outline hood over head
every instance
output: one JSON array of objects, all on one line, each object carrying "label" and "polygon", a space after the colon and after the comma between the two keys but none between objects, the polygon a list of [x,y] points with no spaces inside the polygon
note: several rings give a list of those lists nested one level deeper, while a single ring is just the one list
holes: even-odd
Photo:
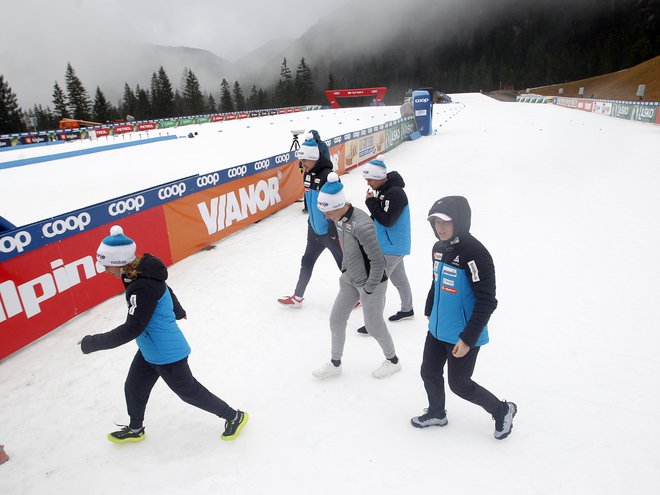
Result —
[{"label": "hood over head", "polygon": [[454,237],[469,233],[471,224],[471,210],[468,202],[466,198],[461,196],[448,196],[440,199],[435,202],[429,211],[427,218],[430,223],[434,233],[438,237],[434,227],[435,218],[441,218],[445,220],[449,217],[454,225]]}]

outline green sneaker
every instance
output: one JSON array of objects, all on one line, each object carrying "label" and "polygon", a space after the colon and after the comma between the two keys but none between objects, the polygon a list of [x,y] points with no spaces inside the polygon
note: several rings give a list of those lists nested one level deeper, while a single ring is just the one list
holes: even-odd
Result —
[{"label": "green sneaker", "polygon": [[123,426],[122,429],[108,434],[107,437],[108,440],[114,443],[139,442],[145,439],[145,429],[143,426],[139,431],[135,432],[128,426]]},{"label": "green sneaker", "polygon": [[225,426],[225,432],[221,435],[221,439],[226,441],[235,439],[239,434],[242,429],[249,419],[249,415],[245,412],[237,410],[238,416],[236,420],[230,421],[226,421]]}]

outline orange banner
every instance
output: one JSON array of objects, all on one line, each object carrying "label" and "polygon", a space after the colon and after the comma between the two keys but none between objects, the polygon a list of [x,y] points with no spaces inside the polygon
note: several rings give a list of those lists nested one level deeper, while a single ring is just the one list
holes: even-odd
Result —
[{"label": "orange banner", "polygon": [[302,178],[296,160],[274,170],[268,170],[207,189],[181,198],[163,205],[169,236],[173,263],[178,261],[277,211],[291,204],[303,194]]}]

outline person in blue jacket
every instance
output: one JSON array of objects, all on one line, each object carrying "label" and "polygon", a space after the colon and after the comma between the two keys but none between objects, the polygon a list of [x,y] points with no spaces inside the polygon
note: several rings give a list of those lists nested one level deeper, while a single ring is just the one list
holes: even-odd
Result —
[{"label": "person in blue jacket", "polygon": [[446,362],[449,388],[460,397],[485,409],[495,420],[495,438],[502,440],[510,434],[517,409],[516,403],[501,400],[471,379],[479,351],[489,340],[487,324],[497,305],[494,263],[491,256],[483,244],[470,234],[471,212],[467,199],[461,196],[449,196],[436,201],[428,213],[428,220],[438,240],[432,249],[433,269],[433,282],[427,298],[425,314],[430,320],[424,349],[421,374],[429,401],[425,414],[411,418],[413,427],[444,426],[448,423],[445,408],[445,394],[443,370]]},{"label": "person in blue jacket", "polygon": [[250,417],[247,413],[230,407],[227,403],[210,392],[193,377],[187,361],[191,350],[176,321],[188,317],[174,293],[166,283],[168,276],[167,269],[161,260],[147,253],[140,257],[136,257],[136,243],[124,234],[121,226],[113,226],[108,237],[104,238],[97,251],[97,269],[122,279],[126,290],[125,294],[128,307],[127,321],[109,332],[85,336],[79,343],[84,354],[117,347],[133,340],[137,342],[138,350],[129,369],[125,384],[125,395],[130,423],[119,430],[108,434],[108,440],[117,443],[142,441],[145,437],[143,422],[147,403],[152,389],[159,377],[185,402],[225,419],[225,430],[221,436],[222,440],[234,440]]},{"label": "person in blue jacket", "polygon": [[285,296],[278,298],[278,302],[287,307],[299,309],[302,305],[306,288],[310,280],[315,263],[324,250],[328,249],[334,258],[339,269],[341,269],[342,259],[342,253],[334,222],[328,220],[318,208],[317,200],[321,187],[326,183],[328,175],[333,171],[333,166],[329,159],[322,155],[316,142],[311,138],[306,140],[296,152],[296,156],[301,162],[304,173],[304,186],[306,203],[309,210],[306,248],[302,258],[299,276],[294,292],[291,296]]},{"label": "person in blue jacket", "polygon": [[[406,273],[404,263],[404,256],[409,255],[411,250],[411,236],[410,213],[408,199],[404,190],[405,182],[399,173],[395,171],[388,172],[383,155],[379,156],[363,166],[363,178],[367,181],[369,188],[366,194],[366,205],[375,224],[379,243],[386,260],[386,273],[399,293],[401,303],[400,310],[388,318],[392,322],[413,318],[414,316],[412,291]],[[366,326],[361,326],[357,331],[361,334],[368,334]]]}]

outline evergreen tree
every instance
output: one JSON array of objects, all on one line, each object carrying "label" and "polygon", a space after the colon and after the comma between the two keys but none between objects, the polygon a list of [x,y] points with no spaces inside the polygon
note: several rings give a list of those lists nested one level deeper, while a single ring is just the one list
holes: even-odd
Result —
[{"label": "evergreen tree", "polygon": [[329,73],[327,85],[327,90],[331,90],[336,89],[335,87],[335,83],[334,78],[332,73]]},{"label": "evergreen tree", "polygon": [[16,94],[12,92],[12,90],[7,81],[5,80],[3,75],[0,75],[0,134],[5,134],[19,132],[25,129],[25,127],[22,121],[22,113],[18,105]]},{"label": "evergreen tree", "polygon": [[166,118],[174,116],[174,109],[175,97],[173,89],[168,77],[163,67],[161,66],[157,74],[153,72],[151,82],[151,99],[153,115],[156,118]]},{"label": "evergreen tree", "polygon": [[294,89],[293,77],[290,70],[287,65],[286,59],[284,57],[280,72],[280,79],[277,85],[275,93],[275,101],[277,106],[288,106],[292,104],[292,100]]},{"label": "evergreen tree", "polygon": [[304,56],[297,67],[295,82],[295,93],[294,102],[298,104],[309,104],[313,102],[315,91],[311,67],[305,62]]},{"label": "evergreen tree", "polygon": [[246,102],[240,85],[238,81],[235,81],[232,92],[232,98],[234,105],[235,111],[244,111],[246,108]]},{"label": "evergreen tree", "polygon": [[253,85],[251,89],[249,97],[247,98],[246,105],[247,109],[250,110],[258,109],[259,108],[258,99],[258,92],[256,86],[257,85]]},{"label": "evergreen tree", "polygon": [[268,95],[266,91],[260,88],[258,92],[257,107],[259,109],[265,109],[271,106],[269,100]]},{"label": "evergreen tree", "polygon": [[191,115],[188,111],[187,105],[185,100],[183,96],[182,96],[177,89],[174,93],[174,107],[172,115],[178,117]]},{"label": "evergreen tree", "polygon": [[150,100],[150,96],[148,91],[142,88],[138,85],[136,86],[135,95],[136,101],[135,105],[134,114],[131,114],[138,120],[146,120],[152,118],[153,113],[152,112]]},{"label": "evergreen tree", "polygon": [[66,68],[65,79],[68,95],[68,105],[74,119],[89,120],[91,103],[87,92],[79,78],[77,76],[70,62],[68,63]]},{"label": "evergreen tree", "polygon": [[110,121],[114,113],[112,107],[107,100],[104,94],[97,85],[93,107],[93,117],[95,122],[104,123]]},{"label": "evergreen tree", "polygon": [[58,127],[58,120],[53,114],[49,106],[45,109],[40,105],[34,105],[32,113],[36,118],[37,122],[37,130],[41,130],[54,129]]},{"label": "evergreen tree", "polygon": [[220,112],[225,113],[234,111],[234,107],[229,84],[223,77],[221,84]]},{"label": "evergreen tree", "polygon": [[200,88],[199,80],[190,68],[187,72],[185,79],[185,83],[183,96],[187,110],[188,115],[195,115],[204,114],[206,106],[204,100],[204,96]]},{"label": "evergreen tree", "polygon": [[[122,103],[122,113],[124,118],[127,115],[131,115],[137,118],[136,112],[137,103],[137,99],[136,95],[127,83],[125,83],[123,96]],[[137,88],[139,89],[139,84]]]},{"label": "evergreen tree", "polygon": [[217,112],[217,108],[215,100],[212,95],[213,94],[209,94],[207,100],[207,112],[212,114]]},{"label": "evergreen tree", "polygon": [[67,99],[66,95],[59,85],[56,80],[54,87],[52,95],[53,99],[52,101],[54,106],[55,113],[55,117],[59,120],[71,117],[67,107]]}]

